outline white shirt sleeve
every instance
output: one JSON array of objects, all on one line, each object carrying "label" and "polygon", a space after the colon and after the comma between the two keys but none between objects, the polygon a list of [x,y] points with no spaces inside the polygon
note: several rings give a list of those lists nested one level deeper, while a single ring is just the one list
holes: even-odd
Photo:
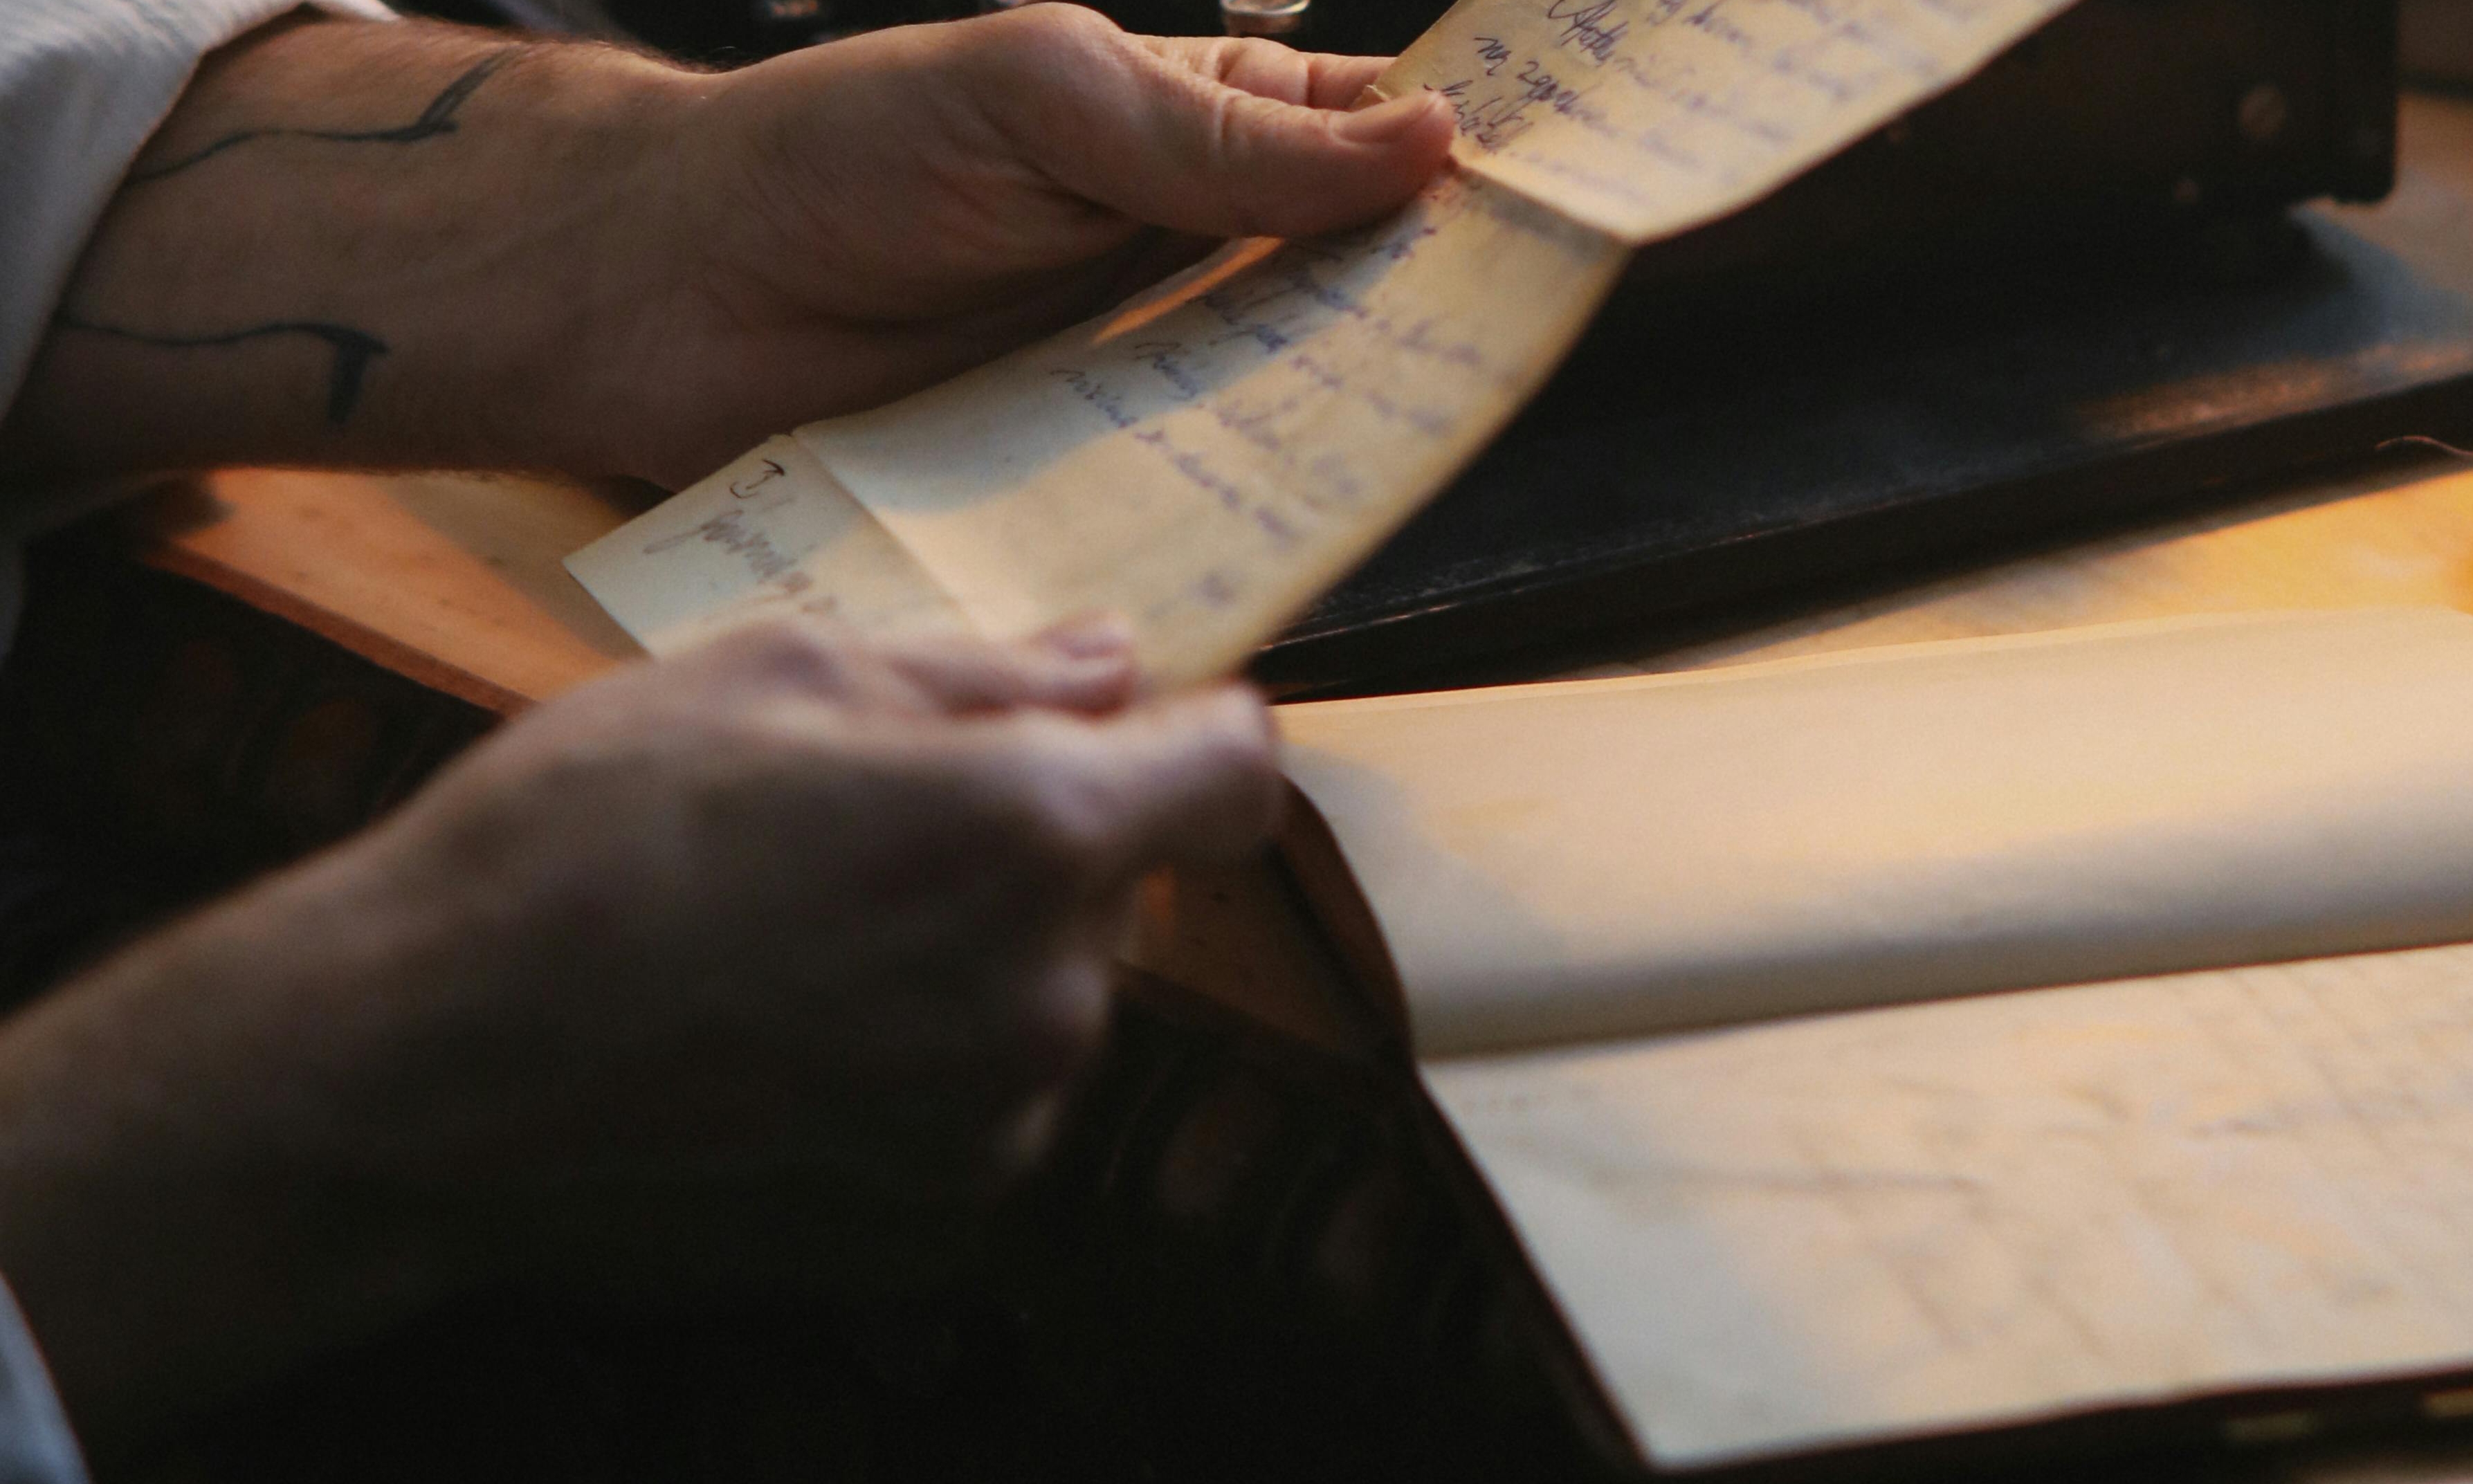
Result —
[{"label": "white shirt sleeve", "polygon": [[[78,257],[125,171],[168,113],[205,53],[300,4],[300,0],[0,0],[0,412],[12,403]],[[318,9],[376,18],[390,13],[374,0],[317,0]]]},{"label": "white shirt sleeve", "polygon": [[12,1295],[0,1285],[0,1484],[87,1484],[87,1471],[46,1368]]}]

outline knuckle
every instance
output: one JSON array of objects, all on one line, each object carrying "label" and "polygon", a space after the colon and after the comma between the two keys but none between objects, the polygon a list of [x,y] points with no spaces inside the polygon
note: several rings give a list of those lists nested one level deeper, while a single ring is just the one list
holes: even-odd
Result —
[{"label": "knuckle", "polygon": [[1206,770],[1233,780],[1250,779],[1268,783],[1280,777],[1278,744],[1274,729],[1257,700],[1249,711],[1231,702],[1228,708],[1200,722],[1190,736],[1194,759]]},{"label": "knuckle", "polygon": [[1023,781],[1022,842],[1035,868],[1054,874],[1061,884],[1080,881],[1094,874],[1102,865],[1113,838],[1116,809],[1107,785],[1079,768],[1048,767]]},{"label": "knuckle", "polygon": [[1226,36],[1194,39],[1181,49],[1179,60],[1198,76],[1225,84],[1242,61],[1244,41]]},{"label": "knuckle", "polygon": [[1210,56],[1211,76],[1234,86],[1241,77],[1251,80],[1275,80],[1298,67],[1300,54],[1283,42],[1265,37],[1222,37],[1218,48]]},{"label": "knuckle", "polygon": [[722,708],[685,722],[679,752],[692,771],[676,785],[709,791],[762,792],[785,787],[807,768],[816,752],[815,740],[786,706],[761,704]]},{"label": "knuckle", "polygon": [[1205,112],[1203,137],[1210,168],[1222,178],[1238,236],[1286,235],[1297,215],[1297,191],[1286,172],[1275,168],[1287,122],[1279,116],[1281,105],[1229,88],[1214,88],[1202,102]]},{"label": "knuckle", "polygon": [[1258,725],[1243,728],[1230,727],[1221,729],[1213,741],[1213,760],[1233,770],[1251,773],[1267,778],[1278,775],[1278,745],[1275,732],[1266,715],[1262,715],[1257,703]]},{"label": "knuckle", "polygon": [[1233,169],[1240,165],[1252,143],[1240,110],[1242,96],[1227,89],[1212,89],[1203,95],[1200,101],[1205,112],[1203,137],[1214,164],[1224,169]]},{"label": "knuckle", "polygon": [[1114,45],[1125,34],[1116,22],[1095,9],[1077,3],[1045,3],[1024,6],[1012,12],[1026,35],[1042,42],[1077,48]]},{"label": "knuckle", "polygon": [[888,656],[912,663],[926,665],[971,665],[1005,663],[1012,656],[1009,647],[972,633],[939,632],[915,634],[890,641],[883,649]]},{"label": "knuckle", "polygon": [[1011,1038],[1011,1053],[1027,1088],[1053,1088],[1070,1080],[1092,1062],[1105,1039],[1111,1004],[1107,968],[1093,957],[1068,961],[1024,988],[1017,1007]]},{"label": "knuckle", "polygon": [[972,60],[995,77],[1016,84],[1026,75],[1053,84],[1072,85],[1094,57],[1105,55],[1123,43],[1125,35],[1114,21],[1088,6],[1072,3],[1038,3],[1023,6],[989,18],[972,34],[976,45]]},{"label": "knuckle", "polygon": [[761,684],[828,690],[837,688],[846,679],[852,659],[849,649],[809,628],[782,620],[769,620],[737,629],[679,664],[707,663],[733,677],[742,677]]},{"label": "knuckle", "polygon": [[991,702],[1024,690],[1031,672],[1027,661],[1005,647],[972,635],[942,635],[910,640],[885,654],[890,667],[921,686],[934,698],[948,702]]}]

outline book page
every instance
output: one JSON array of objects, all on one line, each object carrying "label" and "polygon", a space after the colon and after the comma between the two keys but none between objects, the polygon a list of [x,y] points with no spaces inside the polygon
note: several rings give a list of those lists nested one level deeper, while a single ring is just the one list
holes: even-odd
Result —
[{"label": "book page", "polygon": [[[1687,1467],[2245,1388],[2463,1371],[2473,1358],[2473,947],[2460,946],[1977,998],[1592,1048],[1426,1064],[1426,1081],[1487,1179],[1635,1439],[1657,1464]],[[2289,1434],[2310,1424],[2288,1414],[2272,1420]]]},{"label": "book page", "polygon": [[1828,4],[1749,0],[1459,0],[1375,84],[1386,98],[1428,87],[1451,98],[1461,128],[1455,156],[1467,169],[1549,203],[1563,214],[1636,245],[1671,235],[1740,210],[1866,132],[1956,84],[2073,2],[2056,0],[1828,0]]},{"label": "book page", "polygon": [[1932,644],[1706,673],[1281,706],[1287,772],[1328,823],[1396,964],[1421,1055],[1582,1041],[1905,999],[2473,938],[2473,789],[2464,786],[2473,729],[2473,615],[2410,610],[2165,622],[2017,638]]}]

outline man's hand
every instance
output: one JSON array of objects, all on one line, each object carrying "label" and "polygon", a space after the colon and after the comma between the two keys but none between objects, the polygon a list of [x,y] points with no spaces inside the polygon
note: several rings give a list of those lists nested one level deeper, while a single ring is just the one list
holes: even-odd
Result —
[{"label": "man's hand", "polygon": [[1138,877],[1160,864],[1247,850],[1268,830],[1278,802],[1265,715],[1240,689],[1131,706],[1123,652],[1086,634],[1019,650],[957,644],[877,652],[772,629],[615,677],[540,710],[473,753],[378,829],[136,948],[0,1029],[0,1255],[88,1438],[109,1441],[468,1285],[532,1273],[612,1273],[634,1284],[792,1276],[823,1292],[881,1292],[952,1253],[988,1199],[1036,1152],[1058,1097],[1101,1033],[1109,958]]},{"label": "man's hand", "polygon": [[1451,111],[1428,94],[1346,112],[1382,68],[1381,60],[1306,55],[1265,40],[1137,38],[1080,5],[1040,4],[974,22],[887,31],[780,59],[716,82],[700,124],[680,131],[681,203],[667,219],[696,226],[677,255],[693,264],[699,292],[677,301],[673,344],[693,346],[714,411],[743,409],[726,434],[684,424],[675,408],[644,407],[653,444],[628,464],[680,480],[698,477],[766,435],[821,414],[881,402],[1104,307],[1193,251],[1145,227],[1200,238],[1309,235],[1357,224],[1405,201],[1437,168],[1452,137]]},{"label": "man's hand", "polygon": [[1425,96],[1348,113],[1380,62],[1297,54],[1269,42],[1132,38],[1088,9],[1044,3],[977,20],[876,33],[724,74],[696,74],[606,48],[525,43],[446,27],[298,21],[266,29],[213,58],[114,199],[0,439],[0,474],[92,477],[237,462],[552,467],[684,482],[796,422],[887,400],[1099,308],[1218,235],[1312,233],[1371,220],[1407,200],[1445,157],[1450,111]]}]

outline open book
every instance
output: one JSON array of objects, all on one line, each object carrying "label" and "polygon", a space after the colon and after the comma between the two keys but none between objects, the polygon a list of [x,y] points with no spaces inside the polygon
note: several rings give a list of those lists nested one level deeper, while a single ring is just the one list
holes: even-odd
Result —
[{"label": "open book", "polygon": [[[1283,706],[1289,774],[1308,801],[1287,847],[1296,874],[1366,984],[1403,1011],[1421,1072],[1644,1457],[1665,1468],[1706,1467],[2164,1402],[2473,1372],[2473,615],[2393,610],[2160,624],[1904,648],[1706,673]],[[2235,1435],[2306,1436],[2320,1415],[2293,1400],[2232,1408]],[[2473,1413],[2473,1391],[2423,1388],[2409,1399],[2437,1417]]]}]

